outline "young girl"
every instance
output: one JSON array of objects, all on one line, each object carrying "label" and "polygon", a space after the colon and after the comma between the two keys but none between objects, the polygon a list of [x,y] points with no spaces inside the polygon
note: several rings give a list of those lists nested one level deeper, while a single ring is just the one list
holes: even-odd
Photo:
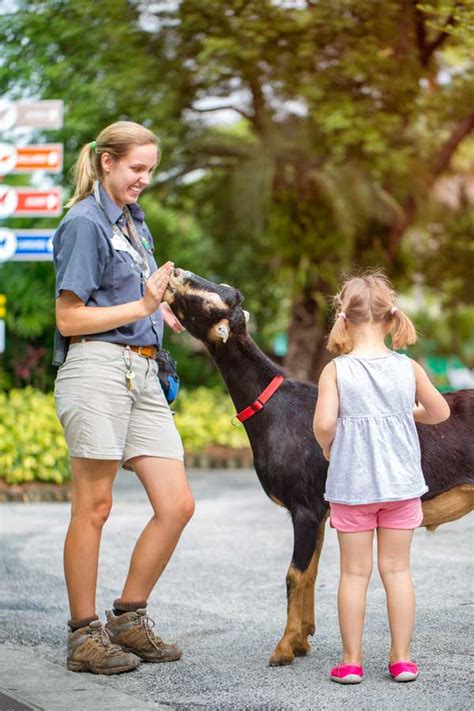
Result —
[{"label": "young girl", "polygon": [[421,525],[423,516],[420,498],[427,490],[421,467],[420,448],[415,423],[436,424],[449,418],[449,406],[432,384],[424,371],[416,362],[386,346],[385,339],[390,332],[394,349],[401,348],[416,341],[415,329],[409,318],[394,305],[396,296],[387,278],[379,272],[348,279],[335,297],[336,319],[329,336],[328,350],[340,354],[323,369],[319,383],[319,392],[314,421],[314,433],[329,464],[325,496],[330,503],[330,525],[337,529],[340,552],[340,580],[338,594],[338,611],[343,649],[342,663],[331,670],[331,680],[341,683],[359,683],[362,679],[362,639],[367,590],[372,570],[374,529],[377,529],[378,567],[386,593],[391,639],[389,671],[394,681],[410,681],[417,678],[419,669],[411,660],[410,648],[415,609],[414,591],[410,571],[410,552],[413,530]]}]

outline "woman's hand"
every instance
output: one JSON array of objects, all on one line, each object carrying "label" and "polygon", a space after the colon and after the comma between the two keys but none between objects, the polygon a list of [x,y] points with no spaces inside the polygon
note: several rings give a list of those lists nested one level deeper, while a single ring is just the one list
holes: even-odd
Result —
[{"label": "woman's hand", "polygon": [[175,315],[168,303],[162,302],[160,305],[160,309],[164,320],[167,325],[171,328],[174,333],[183,333],[186,329]]},{"label": "woman's hand", "polygon": [[147,281],[145,287],[145,291],[142,302],[147,316],[155,312],[160,305],[165,291],[174,268],[174,264],[172,262],[168,261],[153,273]]}]

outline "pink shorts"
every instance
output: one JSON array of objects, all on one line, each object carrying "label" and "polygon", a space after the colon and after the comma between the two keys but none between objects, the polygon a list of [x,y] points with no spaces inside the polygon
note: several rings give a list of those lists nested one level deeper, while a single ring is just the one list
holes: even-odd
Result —
[{"label": "pink shorts", "polygon": [[421,499],[419,497],[406,500],[350,505],[330,502],[330,526],[342,532],[359,532],[368,531],[378,528],[405,529],[415,529],[421,525],[423,517]]}]

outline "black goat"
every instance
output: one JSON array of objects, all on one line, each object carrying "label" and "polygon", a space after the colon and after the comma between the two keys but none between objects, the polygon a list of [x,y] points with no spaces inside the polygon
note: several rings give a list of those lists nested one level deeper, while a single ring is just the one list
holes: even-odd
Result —
[{"label": "black goat", "polygon": [[[294,545],[292,559],[287,575],[288,618],[285,630],[270,659],[270,665],[290,664],[296,656],[304,656],[310,649],[307,637],[315,632],[314,601],[314,587],[323,540],[328,507],[323,497],[328,464],[314,437],[312,424],[317,394],[316,385],[285,379],[281,386],[260,412],[244,422],[253,452],[255,468],[264,491],[274,502],[287,508],[291,516],[294,532]],[[254,402],[274,376],[285,373],[264,355],[247,333],[245,312],[241,308],[242,294],[228,285],[216,285],[189,272],[176,269],[164,298],[190,333],[205,344],[222,374],[237,411]],[[474,508],[474,443],[471,426],[474,403],[474,390],[466,390],[446,395],[451,409],[450,419],[436,426],[419,426],[423,468],[429,491],[423,498],[424,526],[431,528],[459,518]]]}]

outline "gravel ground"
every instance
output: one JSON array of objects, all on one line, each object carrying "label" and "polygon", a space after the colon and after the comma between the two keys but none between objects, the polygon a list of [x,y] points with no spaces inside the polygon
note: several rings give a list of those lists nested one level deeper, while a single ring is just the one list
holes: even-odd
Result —
[{"label": "gravel ground", "polygon": [[[149,610],[162,637],[179,642],[185,652],[181,663],[143,666],[134,673],[111,677],[74,675],[65,671],[66,593],[62,575],[62,545],[70,511],[67,504],[3,504],[0,508],[1,543],[0,578],[0,651],[9,676],[0,683],[32,703],[42,695],[37,690],[55,681],[58,701],[42,707],[51,709],[88,709],[79,692],[97,694],[96,709],[123,708],[115,699],[130,699],[130,708],[250,710],[328,709],[421,710],[472,709],[472,648],[473,516],[441,527],[433,535],[418,529],[414,541],[413,570],[417,594],[417,618],[413,653],[423,672],[417,682],[405,685],[392,683],[385,668],[389,642],[383,590],[376,573],[370,585],[366,628],[364,684],[348,688],[329,682],[329,667],[338,661],[339,645],[336,606],[338,562],[336,533],[328,527],[316,592],[317,628],[310,655],[285,668],[268,668],[267,661],[284,628],[286,609],[285,576],[292,550],[292,532],[288,514],[265,497],[253,470],[195,470],[189,475],[198,508],[150,601]],[[120,591],[132,547],[150,512],[146,497],[133,475],[122,471],[116,483],[113,512],[103,533],[97,610],[104,611]],[[39,661],[34,684],[27,681],[32,658]],[[111,704],[103,702],[108,689]]]}]

